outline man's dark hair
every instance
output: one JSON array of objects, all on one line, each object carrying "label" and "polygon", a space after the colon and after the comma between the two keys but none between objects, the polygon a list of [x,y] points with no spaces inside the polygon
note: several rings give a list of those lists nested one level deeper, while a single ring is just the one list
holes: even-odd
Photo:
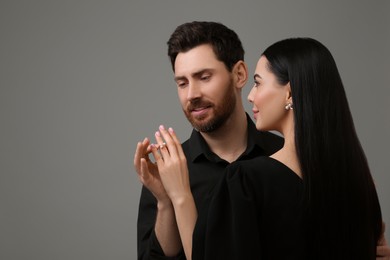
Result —
[{"label": "man's dark hair", "polygon": [[195,22],[186,23],[178,26],[171,36],[167,43],[168,45],[168,54],[170,58],[173,70],[175,70],[174,65],[178,53],[188,51],[193,48],[203,44],[210,44],[212,47],[217,59],[223,62],[229,71],[231,71],[234,65],[239,61],[244,59],[244,50],[241,42],[237,34],[232,30],[220,23],[214,22],[205,22],[193,21]]}]

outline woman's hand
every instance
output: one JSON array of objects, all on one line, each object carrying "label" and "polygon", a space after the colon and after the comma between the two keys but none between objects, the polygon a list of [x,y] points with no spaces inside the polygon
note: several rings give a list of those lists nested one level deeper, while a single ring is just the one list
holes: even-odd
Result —
[{"label": "woman's hand", "polygon": [[189,177],[187,163],[181,144],[172,128],[166,129],[161,125],[155,135],[157,144],[152,146],[151,150],[157,163],[158,168],[161,180],[166,192],[174,205],[182,203],[188,196],[192,196],[190,188]]},{"label": "woman's hand", "polygon": [[194,200],[190,188],[189,176],[187,163],[181,144],[172,128],[166,129],[162,126],[160,126],[159,131],[155,133],[157,144],[152,146],[152,152],[157,164],[162,183],[173,205],[178,229],[187,260],[191,260],[192,254],[192,238],[197,216],[197,212]]}]

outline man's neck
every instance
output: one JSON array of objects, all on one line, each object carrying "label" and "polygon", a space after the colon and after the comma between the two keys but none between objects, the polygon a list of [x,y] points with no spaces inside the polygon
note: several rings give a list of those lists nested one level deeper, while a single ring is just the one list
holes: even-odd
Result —
[{"label": "man's neck", "polygon": [[219,129],[214,131],[210,133],[205,133],[201,132],[201,134],[212,151],[220,157],[230,163],[234,161],[246,150],[247,144],[247,128],[248,130],[246,114],[243,109],[232,114],[230,118]]}]

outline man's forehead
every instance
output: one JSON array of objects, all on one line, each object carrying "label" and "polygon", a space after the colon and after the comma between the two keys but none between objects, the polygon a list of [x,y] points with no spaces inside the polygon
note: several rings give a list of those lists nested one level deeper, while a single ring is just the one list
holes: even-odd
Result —
[{"label": "man's forehead", "polygon": [[177,55],[174,66],[175,68],[175,76],[181,76],[196,73],[203,70],[212,69],[218,69],[224,67],[224,63],[218,60],[211,46],[209,45],[200,45],[186,52],[182,52]]}]

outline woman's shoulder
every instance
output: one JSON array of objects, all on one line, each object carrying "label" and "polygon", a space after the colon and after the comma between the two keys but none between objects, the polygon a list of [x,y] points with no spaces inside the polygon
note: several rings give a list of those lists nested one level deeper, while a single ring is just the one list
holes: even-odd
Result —
[{"label": "woman's shoulder", "polygon": [[[249,160],[245,160],[237,161],[228,166],[227,171],[228,175],[227,177],[231,179],[237,177],[243,178],[244,177],[250,179],[254,181],[278,181],[285,180],[296,181],[300,182],[301,180],[299,176],[289,168],[285,165],[279,161],[273,158],[265,156],[260,156]],[[242,176],[235,176],[240,175]]]}]

